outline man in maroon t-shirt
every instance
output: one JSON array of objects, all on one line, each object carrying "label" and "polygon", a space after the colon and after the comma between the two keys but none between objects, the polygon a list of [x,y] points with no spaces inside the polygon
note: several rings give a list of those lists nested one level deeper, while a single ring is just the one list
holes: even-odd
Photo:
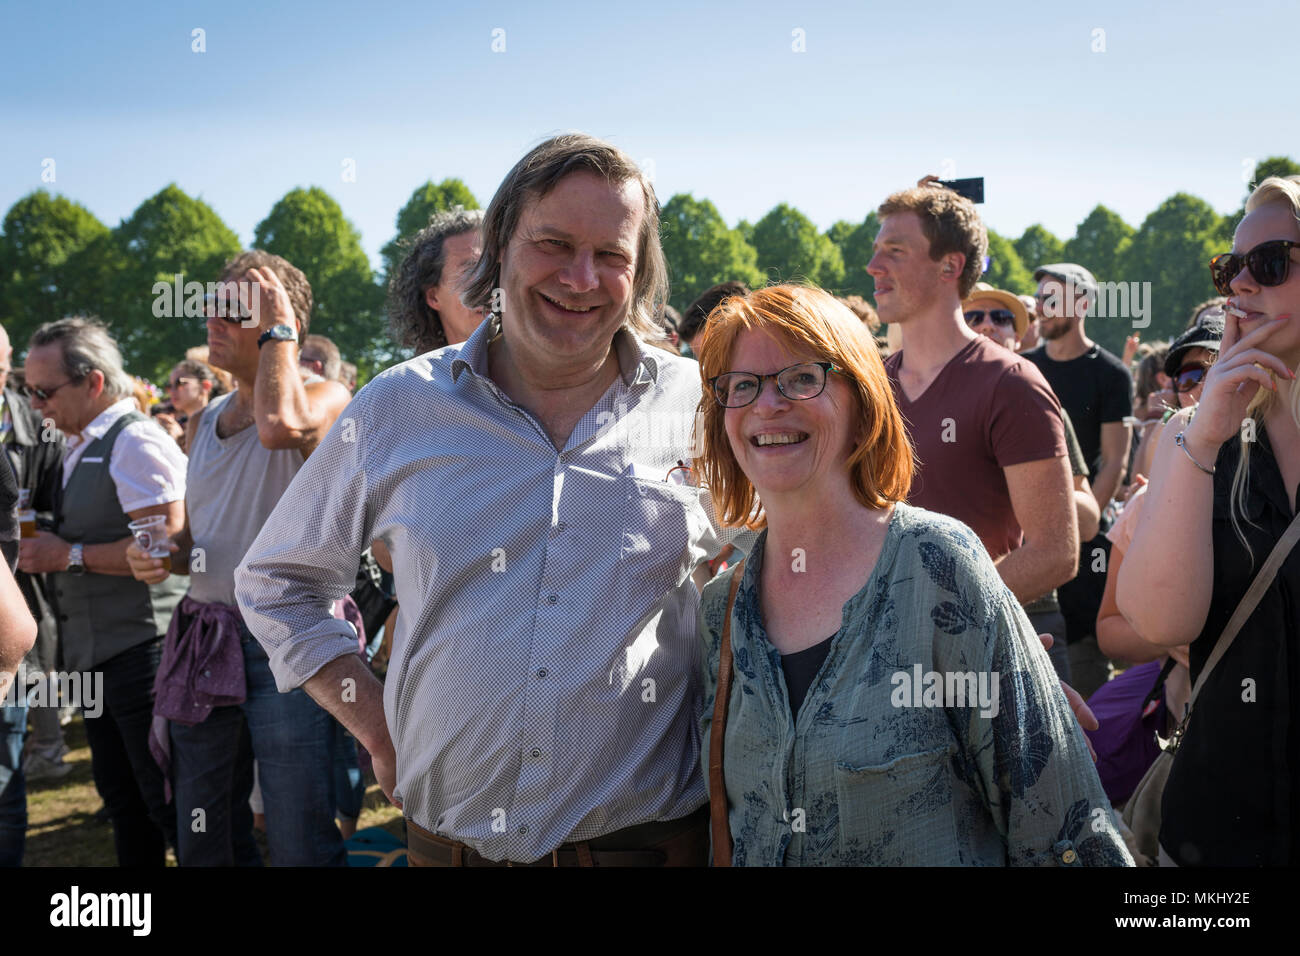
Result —
[{"label": "man in maroon t-shirt", "polygon": [[883,321],[900,324],[904,346],[887,360],[886,367],[919,460],[908,503],[960,519],[978,533],[1008,586],[1021,602],[1035,599],[1075,576],[1078,556],[1078,533],[1060,404],[1034,365],[972,331],[963,318],[961,303],[980,277],[988,239],[973,204],[944,187],[924,185],[891,195],[879,209],[881,224],[868,270],[875,280],[877,309]]}]

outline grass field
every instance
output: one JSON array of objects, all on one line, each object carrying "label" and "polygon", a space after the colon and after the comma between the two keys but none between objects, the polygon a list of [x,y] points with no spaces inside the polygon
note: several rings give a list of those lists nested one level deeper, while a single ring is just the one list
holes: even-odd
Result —
[{"label": "grass field", "polygon": [[[72,772],[58,780],[27,781],[29,825],[24,865],[88,867],[116,865],[111,824],[98,822],[93,815],[102,805],[93,783],[89,749],[82,720],[79,716],[63,729],[70,752],[64,759],[73,766]],[[368,776],[368,785],[358,829],[380,825],[401,838],[401,813],[386,800],[372,776]],[[265,861],[270,862],[265,843],[258,833]],[[169,850],[168,865],[177,865],[174,856]]]}]

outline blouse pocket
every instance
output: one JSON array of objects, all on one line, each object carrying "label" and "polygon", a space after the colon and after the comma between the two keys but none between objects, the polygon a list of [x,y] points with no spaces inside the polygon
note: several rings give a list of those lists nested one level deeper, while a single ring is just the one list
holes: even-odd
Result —
[{"label": "blouse pocket", "polygon": [[951,744],[931,750],[902,756],[884,764],[859,766],[837,761],[835,771],[839,816],[839,845],[845,865],[927,866],[956,864],[957,855],[952,786],[951,758],[956,746]]}]

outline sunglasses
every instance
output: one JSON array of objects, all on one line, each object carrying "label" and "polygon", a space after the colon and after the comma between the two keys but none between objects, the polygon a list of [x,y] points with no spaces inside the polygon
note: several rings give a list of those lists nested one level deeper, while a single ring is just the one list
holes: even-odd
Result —
[{"label": "sunglasses", "polygon": [[1232,282],[1244,266],[1261,287],[1274,287],[1286,281],[1289,271],[1291,248],[1300,248],[1300,242],[1285,240],[1269,240],[1258,245],[1243,255],[1228,253],[1213,256],[1209,265],[1214,286],[1221,295],[1233,296]]},{"label": "sunglasses", "polygon": [[71,379],[52,388],[48,389],[33,387],[29,385],[24,385],[22,393],[25,397],[30,398],[34,397],[46,402],[60,389],[70,384],[78,383],[84,379],[84,375],[78,378]]},{"label": "sunglasses", "polygon": [[231,324],[241,324],[250,317],[237,299],[226,297],[219,298],[215,295],[209,293],[205,298],[204,318],[216,316]]},{"label": "sunglasses", "polygon": [[179,377],[174,380],[169,381],[166,385],[167,390],[178,388],[186,384],[197,381],[196,379],[189,377]]},{"label": "sunglasses", "polygon": [[1012,311],[1005,309],[993,309],[991,310],[972,310],[964,312],[964,318],[971,327],[976,326],[982,322],[986,314],[991,322],[1000,327],[1013,327],[1015,317]]},{"label": "sunglasses", "polygon": [[1187,393],[1202,383],[1210,365],[1199,363],[1195,363],[1184,366],[1178,370],[1172,379],[1173,390],[1177,393]]}]

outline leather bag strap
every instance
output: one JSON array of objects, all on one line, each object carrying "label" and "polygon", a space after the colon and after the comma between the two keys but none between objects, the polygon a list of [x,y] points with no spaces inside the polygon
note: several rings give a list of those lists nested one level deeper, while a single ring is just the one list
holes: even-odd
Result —
[{"label": "leather bag strap", "polygon": [[730,584],[722,632],[712,724],[710,729],[709,784],[713,861],[714,867],[731,867],[733,846],[729,828],[728,806],[723,769],[725,732],[733,670],[731,639],[732,612],[739,584],[743,576],[745,562],[743,559],[735,568]]}]

